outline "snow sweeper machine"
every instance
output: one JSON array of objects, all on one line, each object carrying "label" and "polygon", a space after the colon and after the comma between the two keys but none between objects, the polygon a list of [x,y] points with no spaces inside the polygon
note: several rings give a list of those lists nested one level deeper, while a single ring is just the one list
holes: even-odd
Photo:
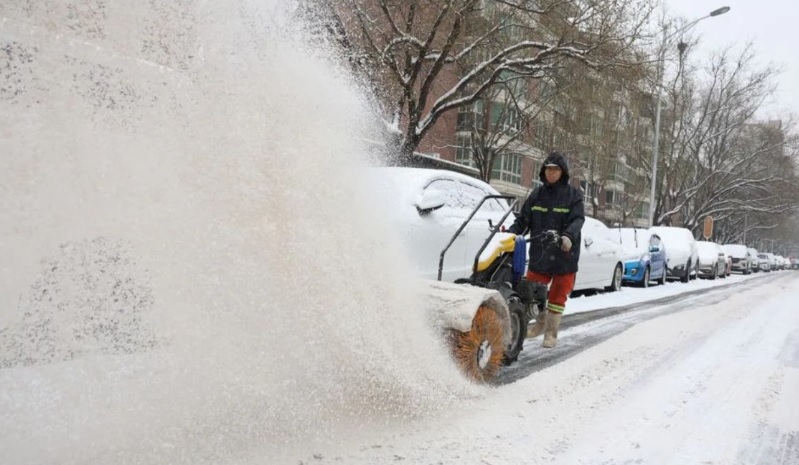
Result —
[{"label": "snow sweeper machine", "polygon": [[[439,257],[438,280],[430,283],[429,308],[433,309],[435,323],[442,331],[451,348],[455,360],[466,376],[477,382],[490,382],[498,373],[503,365],[509,365],[517,360],[527,336],[527,326],[546,306],[548,286],[526,280],[527,244],[532,240],[555,243],[560,239],[556,231],[548,231],[528,237],[499,231],[502,225],[514,209],[517,201],[514,197],[502,195],[486,195],[464,221],[441,252]],[[493,199],[506,199],[510,204],[499,223],[494,224],[489,220],[489,234],[475,256],[471,276],[458,279],[452,284],[441,280],[445,255],[452,244],[486,201]]]}]

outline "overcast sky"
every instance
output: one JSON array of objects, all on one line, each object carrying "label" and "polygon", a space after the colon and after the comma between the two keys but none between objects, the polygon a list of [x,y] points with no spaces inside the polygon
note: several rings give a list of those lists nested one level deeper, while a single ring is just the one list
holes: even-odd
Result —
[{"label": "overcast sky", "polygon": [[704,16],[714,9],[727,5],[732,9],[726,14],[701,21],[693,31],[701,40],[698,52],[702,57],[706,57],[713,51],[730,44],[744,45],[748,40],[753,42],[760,63],[772,62],[783,70],[778,79],[779,90],[774,99],[762,113],[762,117],[771,117],[779,113],[790,112],[799,117],[799,3],[793,0],[665,0],[672,14],[691,20]]}]

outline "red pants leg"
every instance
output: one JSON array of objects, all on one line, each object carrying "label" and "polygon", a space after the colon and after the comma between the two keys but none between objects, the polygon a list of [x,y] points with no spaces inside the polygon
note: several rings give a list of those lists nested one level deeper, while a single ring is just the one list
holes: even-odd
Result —
[{"label": "red pants leg", "polygon": [[551,282],[548,293],[547,309],[552,312],[561,313],[565,312],[565,304],[569,295],[573,289],[576,277],[576,273],[571,273],[559,275],[546,275],[538,273],[532,271],[528,271],[527,276],[528,280],[537,282],[543,284],[549,284]]}]

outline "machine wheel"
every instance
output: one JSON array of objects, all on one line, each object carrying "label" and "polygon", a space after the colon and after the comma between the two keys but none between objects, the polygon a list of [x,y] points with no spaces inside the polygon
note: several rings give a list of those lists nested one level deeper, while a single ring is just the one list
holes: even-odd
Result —
[{"label": "machine wheel", "polygon": [[523,347],[524,342],[527,336],[527,331],[528,321],[526,321],[524,306],[518,296],[513,296],[507,301],[508,305],[511,333],[510,344],[505,350],[504,359],[504,363],[508,365],[516,361]]},{"label": "machine wheel", "polygon": [[650,277],[650,268],[647,266],[645,269],[643,280],[640,287],[647,288],[649,287]]},{"label": "machine wheel", "polygon": [[617,264],[614,270],[612,281],[610,286],[605,289],[610,292],[615,292],[620,290],[622,281],[623,273],[623,268],[621,264]]},{"label": "machine wheel", "polygon": [[501,368],[504,356],[503,329],[501,320],[494,309],[486,305],[481,305],[473,318],[470,331],[465,333],[457,332],[454,339],[454,354],[458,364],[466,376],[479,383],[485,383],[493,379]]}]

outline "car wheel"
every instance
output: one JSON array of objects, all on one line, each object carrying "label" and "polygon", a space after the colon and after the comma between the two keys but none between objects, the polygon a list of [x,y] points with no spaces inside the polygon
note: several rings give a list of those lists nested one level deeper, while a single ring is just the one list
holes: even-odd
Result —
[{"label": "car wheel", "polygon": [[664,266],[661,277],[658,282],[659,285],[665,285],[667,281],[666,277],[667,273],[667,270],[665,266]]},{"label": "car wheel", "polygon": [[623,269],[621,264],[617,263],[616,267],[615,267],[611,285],[605,289],[611,292],[615,292],[621,289],[621,285],[623,274]]},{"label": "car wheel", "polygon": [[719,276],[719,270],[717,265],[713,267],[712,272],[712,280],[716,280]]},{"label": "car wheel", "polygon": [[650,268],[646,266],[643,279],[641,285],[644,289],[649,287],[650,277]]},{"label": "car wheel", "polygon": [[688,283],[690,280],[691,262],[689,261],[686,265],[684,272],[684,274],[681,278],[680,281],[684,283]]}]

